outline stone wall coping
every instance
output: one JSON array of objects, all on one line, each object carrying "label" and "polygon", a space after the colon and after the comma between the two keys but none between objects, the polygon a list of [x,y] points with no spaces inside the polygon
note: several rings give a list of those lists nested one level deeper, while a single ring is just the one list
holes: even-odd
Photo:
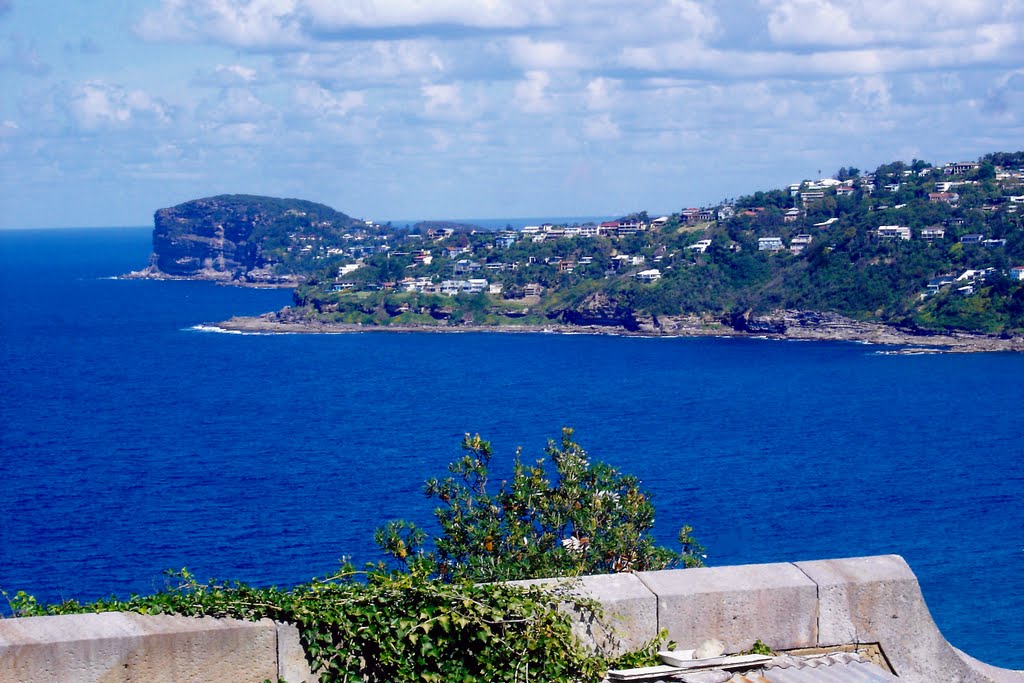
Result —
[{"label": "stone wall coping", "polygon": [[[560,585],[601,603],[609,619],[598,624],[593,616],[573,610],[577,634],[593,646],[611,650],[636,648],[665,628],[682,649],[694,647],[704,638],[719,639],[730,654],[750,647],[757,638],[775,649],[824,648],[853,645],[876,645],[895,674],[909,683],[940,681],[963,683],[1024,683],[1024,672],[996,668],[971,658],[949,644],[933,622],[914,573],[901,556],[877,556],[512,582],[521,585]],[[280,677],[292,683],[314,682],[293,624],[126,613],[102,613],[0,620],[0,683],[154,683],[216,680],[225,683],[251,683]]]}]

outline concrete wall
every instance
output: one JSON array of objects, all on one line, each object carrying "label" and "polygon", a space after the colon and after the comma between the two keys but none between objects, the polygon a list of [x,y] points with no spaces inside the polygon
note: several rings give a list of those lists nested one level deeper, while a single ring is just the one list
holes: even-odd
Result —
[{"label": "concrete wall", "polygon": [[299,642],[297,628],[267,620],[256,622],[222,619],[124,613],[103,613],[0,620],[0,683],[178,683],[182,682],[261,683],[266,680],[276,683],[280,677],[291,683],[315,683]]},{"label": "concrete wall", "polygon": [[934,624],[913,573],[902,557],[893,555],[820,561],[645,572],[624,576],[616,586],[606,576],[551,581],[579,594],[598,600],[611,617],[606,626],[619,631],[618,638],[594,627],[584,615],[580,617],[580,634],[597,634],[589,643],[621,650],[637,645],[665,628],[679,649],[692,649],[711,637],[722,642],[729,654],[750,648],[757,638],[776,650],[831,647],[843,645],[877,644],[894,674],[910,682],[1024,683],[1024,672],[997,669],[976,661],[949,645]]},{"label": "concrete wall", "polygon": [[[888,556],[638,573],[526,582],[561,585],[565,590],[595,598],[608,614],[600,623],[590,614],[575,614],[578,634],[593,645],[620,650],[634,648],[654,638],[664,628],[681,649],[694,648],[706,639],[718,639],[731,654],[750,647],[757,638],[777,650],[876,644],[894,673],[907,682],[1024,683],[1024,673],[994,668],[971,658],[948,644],[934,624],[912,571],[900,556]],[[116,613],[0,620],[0,683],[145,683],[216,681],[224,683],[260,683],[264,680],[313,683],[295,628],[265,620],[258,622]]]}]

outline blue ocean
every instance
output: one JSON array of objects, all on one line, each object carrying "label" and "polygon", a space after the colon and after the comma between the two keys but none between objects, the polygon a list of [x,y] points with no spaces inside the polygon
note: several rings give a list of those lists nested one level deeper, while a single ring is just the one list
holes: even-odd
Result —
[{"label": "blue ocean", "polygon": [[283,585],[330,573],[344,556],[358,563],[378,559],[371,532],[388,519],[405,518],[435,530],[421,482],[444,473],[467,431],[491,440],[506,472],[518,445],[532,458],[567,425],[593,457],[638,475],[655,497],[658,537],[670,545],[680,525],[691,524],[714,565],[899,553],[917,573],[934,618],[951,643],[993,665],[1024,667],[1024,356],[1005,354],[894,356],[862,344],[741,339],[655,339],[581,335],[459,334],[242,335],[205,331],[202,324],[278,308],[291,302],[288,291],[238,289],[205,283],[120,280],[114,276],[146,265],[151,244],[148,228],[0,231],[0,589],[27,591],[47,600],[124,595],[161,588],[164,569],[187,567],[199,576]]}]

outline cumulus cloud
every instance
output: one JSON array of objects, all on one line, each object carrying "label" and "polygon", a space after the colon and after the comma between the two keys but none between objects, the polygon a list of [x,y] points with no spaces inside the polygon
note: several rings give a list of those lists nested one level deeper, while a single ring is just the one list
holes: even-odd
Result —
[{"label": "cumulus cloud", "polygon": [[514,91],[515,104],[522,110],[529,113],[541,113],[550,111],[553,105],[547,93],[547,89],[551,82],[550,76],[545,71],[530,71],[525,74],[525,78],[516,84]]},{"label": "cumulus cloud", "polygon": [[275,58],[275,65],[282,75],[292,78],[349,84],[354,83],[384,83],[392,85],[404,79],[430,78],[447,71],[447,61],[440,47],[432,41],[414,40],[398,40],[344,45],[330,51],[306,51],[284,54]]},{"label": "cumulus cloud", "polygon": [[585,137],[591,140],[613,140],[621,137],[621,132],[618,126],[611,118],[609,114],[603,114],[585,119],[583,125],[583,132]]},{"label": "cumulus cloud", "polygon": [[619,101],[620,96],[619,92],[621,81],[604,77],[597,77],[588,82],[585,89],[587,107],[592,110],[603,110],[611,108]]},{"label": "cumulus cloud", "polygon": [[252,84],[257,80],[257,69],[238,64],[222,64],[218,63],[213,68],[197,73],[193,79],[193,83],[203,86],[225,87],[240,86]]},{"label": "cumulus cloud", "polygon": [[296,11],[310,24],[322,29],[381,28],[451,25],[493,29],[521,28],[553,25],[557,19],[552,5],[561,4],[540,0],[364,0],[360,2],[338,2],[334,0],[300,0]]},{"label": "cumulus cloud", "polygon": [[265,102],[251,89],[244,87],[231,87],[223,89],[209,102],[202,107],[205,117],[220,124],[252,124],[260,128],[279,116],[277,110],[271,105]]},{"label": "cumulus cloud", "polygon": [[163,0],[159,7],[144,13],[135,27],[137,33],[145,40],[179,42],[200,42],[210,40],[241,48],[294,47],[303,42],[295,12],[296,0]]},{"label": "cumulus cloud", "polygon": [[166,124],[172,120],[173,110],[169,105],[141,90],[131,90],[115,85],[96,80],[83,83],[73,87],[66,97],[67,108],[73,120],[80,129],[87,131],[94,131],[110,128],[125,128],[137,125]]},{"label": "cumulus cloud", "polygon": [[511,63],[518,68],[526,70],[571,70],[582,69],[594,65],[595,61],[585,54],[587,48],[581,44],[572,45],[562,41],[537,41],[527,37],[516,37],[508,40],[508,52]]},{"label": "cumulus cloud", "polygon": [[888,0],[884,3],[872,0],[760,0],[761,6],[768,11],[767,25],[772,41],[779,45],[858,46],[893,44],[914,45],[944,44],[948,46],[973,43],[973,32],[980,27],[1003,31],[1017,26],[1024,17],[1024,5],[1017,0],[994,2],[983,0],[964,0],[953,3],[942,0]]},{"label": "cumulus cloud", "polygon": [[314,113],[317,117],[333,119],[346,117],[351,111],[366,106],[365,92],[351,91],[335,93],[313,83],[298,84],[295,88],[295,102],[302,106],[304,111]]}]

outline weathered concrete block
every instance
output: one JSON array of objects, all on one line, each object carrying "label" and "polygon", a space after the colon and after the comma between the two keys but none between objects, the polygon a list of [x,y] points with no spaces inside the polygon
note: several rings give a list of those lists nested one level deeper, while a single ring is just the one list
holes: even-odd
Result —
[{"label": "weathered concrete block", "polygon": [[277,679],[277,633],[272,621],[254,622],[160,615],[151,616],[128,613],[103,613],[0,620],[0,680],[6,683],[168,683],[217,680],[226,683],[251,683]]},{"label": "weathered concrete block", "polygon": [[792,564],[765,564],[727,567],[690,569],[638,573],[638,577],[657,597],[659,627],[668,630],[669,637],[684,649],[695,648],[705,639],[713,637],[723,642],[727,653],[735,653],[749,648],[757,638],[775,649],[786,649],[815,646],[817,639],[817,589],[814,583]]},{"label": "weathered concrete block", "polygon": [[[574,595],[595,600],[602,604],[605,618],[598,620],[592,613],[583,613],[573,609],[576,620],[574,630],[585,645],[618,655],[638,648],[657,636],[657,601],[654,595],[635,574],[615,574],[586,576],[575,578],[534,580],[511,582],[515,585],[528,586],[537,585],[548,588],[558,587],[569,591]],[[561,609],[572,609],[568,603],[562,603]]]},{"label": "weathered concrete block", "polygon": [[897,676],[906,681],[953,681],[968,682],[989,680],[967,666],[938,630],[923,599],[916,577],[901,556],[889,555],[857,558],[799,562],[795,565],[816,583],[819,593],[819,644],[823,646],[863,643],[878,643]]},{"label": "weathered concrete block", "polygon": [[313,674],[301,642],[298,628],[293,624],[273,622],[276,628],[277,634],[277,649],[278,677],[289,683],[318,683],[319,678]]}]

